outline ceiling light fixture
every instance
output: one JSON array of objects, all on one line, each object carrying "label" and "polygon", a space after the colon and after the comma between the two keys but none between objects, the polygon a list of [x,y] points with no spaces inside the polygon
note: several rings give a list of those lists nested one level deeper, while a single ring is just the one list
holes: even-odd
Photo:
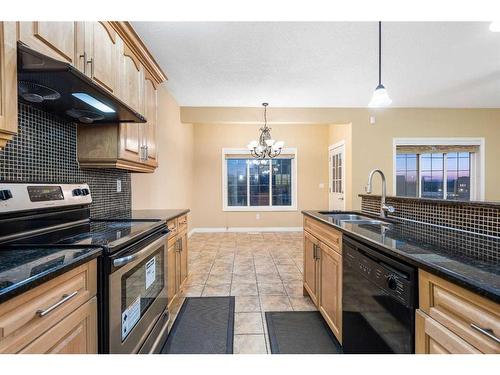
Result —
[{"label": "ceiling light fixture", "polygon": [[381,82],[381,22],[379,22],[379,72],[378,70],[379,76],[379,80],[378,85],[375,90],[373,94],[372,98],[369,104],[369,107],[382,107],[389,106],[392,102],[385,87]]},{"label": "ceiling light fixture", "polygon": [[489,30],[492,32],[500,32],[500,21],[492,21],[489,26]]},{"label": "ceiling light fixture", "polygon": [[264,110],[264,126],[260,130],[260,134],[259,141],[254,140],[249,143],[247,147],[250,150],[253,157],[259,159],[274,158],[281,154],[284,145],[284,141],[276,141],[272,138],[270,133],[271,129],[267,125],[267,109],[268,103],[262,103]]}]

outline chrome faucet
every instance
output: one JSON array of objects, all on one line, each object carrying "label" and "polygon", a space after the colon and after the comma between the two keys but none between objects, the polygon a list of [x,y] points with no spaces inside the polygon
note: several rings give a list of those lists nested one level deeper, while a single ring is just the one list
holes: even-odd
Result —
[{"label": "chrome faucet", "polygon": [[375,169],[370,172],[367,185],[366,188],[366,192],[367,194],[371,194],[372,190],[372,180],[375,173],[379,173],[381,177],[382,181],[382,185],[381,206],[380,215],[383,219],[387,216],[387,212],[392,213],[396,212],[395,211],[395,207],[386,205],[386,181],[384,173],[379,169]]}]

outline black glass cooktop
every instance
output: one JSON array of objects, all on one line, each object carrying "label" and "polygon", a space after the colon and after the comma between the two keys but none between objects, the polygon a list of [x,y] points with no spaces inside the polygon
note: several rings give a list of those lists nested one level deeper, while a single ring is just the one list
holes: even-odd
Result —
[{"label": "black glass cooktop", "polygon": [[163,226],[163,223],[159,220],[93,220],[86,223],[63,229],[46,233],[42,235],[34,236],[14,242],[18,244],[49,245],[55,244],[60,245],[100,246],[106,251],[112,252],[122,248],[132,241],[138,239]]}]

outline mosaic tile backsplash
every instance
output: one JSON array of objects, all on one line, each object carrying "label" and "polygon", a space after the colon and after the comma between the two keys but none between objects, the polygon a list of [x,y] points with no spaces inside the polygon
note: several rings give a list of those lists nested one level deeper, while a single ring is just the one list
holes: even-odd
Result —
[{"label": "mosaic tile backsplash", "polygon": [[[18,126],[18,133],[7,145],[4,150],[0,150],[0,181],[9,182],[75,183],[88,182],[92,193],[91,216],[112,216],[120,212],[131,209],[131,180],[129,172],[110,169],[80,169],[77,158],[77,133],[76,124],[63,121],[53,115],[23,104],[19,104]],[[121,180],[122,188],[121,193],[116,192],[117,180]]]},{"label": "mosaic tile backsplash", "polygon": [[[386,197],[386,204],[393,206],[396,212],[387,215],[390,217],[409,220],[422,223],[432,224],[465,231],[479,235],[486,236],[500,237],[500,204],[483,202],[466,202],[419,199],[392,197]],[[378,215],[380,211],[381,196],[361,195],[361,207],[362,211]]]}]

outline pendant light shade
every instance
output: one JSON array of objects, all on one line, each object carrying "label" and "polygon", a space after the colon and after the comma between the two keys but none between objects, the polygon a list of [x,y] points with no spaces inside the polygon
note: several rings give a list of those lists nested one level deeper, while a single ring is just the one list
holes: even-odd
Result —
[{"label": "pendant light shade", "polygon": [[377,107],[382,107],[389,106],[392,102],[385,87],[381,82],[381,22],[379,22],[379,67],[378,65],[379,71],[379,80],[378,85],[375,90],[373,94],[372,98],[368,106],[374,108]]}]

